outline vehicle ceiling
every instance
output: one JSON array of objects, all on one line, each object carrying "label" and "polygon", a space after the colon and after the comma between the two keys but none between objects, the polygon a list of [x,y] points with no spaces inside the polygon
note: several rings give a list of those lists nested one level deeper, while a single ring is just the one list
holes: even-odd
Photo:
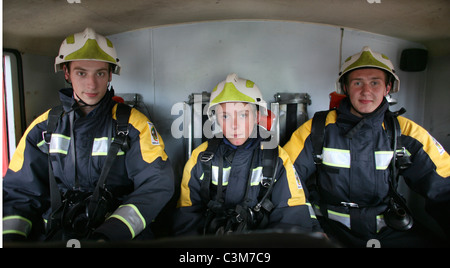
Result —
[{"label": "vehicle ceiling", "polygon": [[435,54],[448,54],[450,50],[450,0],[282,0],[120,0],[3,0],[3,47],[16,49],[22,52],[53,56],[64,38],[69,34],[81,31],[88,26],[103,34],[108,35],[151,27],[155,27],[176,24],[223,20],[274,20],[293,21],[324,24],[370,32],[399,38],[424,44]]}]

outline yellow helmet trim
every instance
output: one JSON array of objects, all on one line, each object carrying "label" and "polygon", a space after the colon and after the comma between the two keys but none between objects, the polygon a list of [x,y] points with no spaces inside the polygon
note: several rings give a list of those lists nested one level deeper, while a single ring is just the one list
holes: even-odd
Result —
[{"label": "yellow helmet trim", "polygon": [[101,49],[96,40],[92,39],[88,39],[85,44],[82,48],[66,56],[65,59],[66,61],[81,60],[90,60],[88,59],[104,61],[114,63],[116,63],[116,60],[109,55],[104,51]]},{"label": "yellow helmet trim", "polygon": [[[255,99],[252,98],[244,94],[238,90],[232,82],[226,82],[221,92],[211,101],[211,105],[212,105],[223,102],[234,102],[232,101],[241,102],[247,102],[256,103]],[[247,88],[249,86],[248,82],[247,84]]]},{"label": "yellow helmet trim", "polygon": [[[343,72],[344,73],[348,71],[349,70],[359,67],[370,66],[382,68],[387,70],[392,71],[390,67],[384,64],[375,58],[370,51],[363,51],[360,56],[358,60],[357,60],[352,64],[347,67]],[[388,60],[390,60],[384,55],[382,55],[382,57]],[[347,61],[351,59],[349,57],[349,59]]]}]

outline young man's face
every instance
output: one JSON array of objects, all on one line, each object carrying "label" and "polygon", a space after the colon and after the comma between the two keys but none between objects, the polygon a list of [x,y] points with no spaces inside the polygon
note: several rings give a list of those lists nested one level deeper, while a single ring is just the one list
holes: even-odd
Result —
[{"label": "young man's face", "polygon": [[391,88],[391,83],[386,87],[386,75],[384,71],[374,68],[370,68],[366,69],[358,69],[349,73],[345,89],[353,106],[351,112],[360,117],[364,114],[373,112],[381,103],[383,99],[389,92]]},{"label": "young man's face", "polygon": [[239,146],[245,143],[252,133],[253,129],[257,122],[255,106],[250,104],[239,102],[231,102],[229,103],[223,103],[217,106],[216,110],[217,120],[218,123],[221,127],[224,135],[234,146]]},{"label": "young man's face", "polygon": [[108,82],[110,82],[112,75],[109,68],[109,64],[105,62],[95,61],[74,61],[70,63],[70,71],[64,66],[65,79],[73,84],[72,85],[74,92],[74,97],[77,101],[82,100],[87,104],[92,105],[96,104],[103,98],[107,91]]}]

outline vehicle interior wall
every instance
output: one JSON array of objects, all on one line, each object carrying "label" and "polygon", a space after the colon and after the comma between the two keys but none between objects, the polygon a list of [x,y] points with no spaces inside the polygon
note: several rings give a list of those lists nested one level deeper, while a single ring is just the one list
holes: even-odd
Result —
[{"label": "vehicle interior wall", "polygon": [[[59,104],[58,91],[61,88],[65,87],[64,75],[61,73],[54,73],[54,58],[46,56],[36,55],[26,53],[22,55],[22,60],[24,68],[23,74],[25,109],[26,120],[27,126],[36,118],[50,108]],[[59,51],[55,51],[55,57],[58,52]]]},{"label": "vehicle interior wall", "polygon": [[448,151],[450,150],[450,107],[449,103],[450,99],[450,55],[442,55],[439,54],[430,56],[428,66],[426,94],[425,98],[426,102],[425,111],[425,119],[424,126],[443,147]]}]

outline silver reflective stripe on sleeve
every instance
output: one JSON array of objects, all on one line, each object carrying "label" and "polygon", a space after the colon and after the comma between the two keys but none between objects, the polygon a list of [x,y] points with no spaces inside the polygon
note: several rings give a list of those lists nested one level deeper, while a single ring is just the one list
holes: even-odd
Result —
[{"label": "silver reflective stripe on sleeve", "polygon": [[133,238],[143,230],[146,228],[146,222],[145,220],[135,205],[129,204],[125,205],[123,205],[118,208],[110,217],[111,218],[115,218],[123,222],[129,229]]},{"label": "silver reflective stripe on sleeve", "polygon": [[8,234],[18,234],[27,237],[31,230],[32,226],[32,222],[29,220],[21,216],[15,215],[13,216],[7,216],[3,218],[3,235]]}]

